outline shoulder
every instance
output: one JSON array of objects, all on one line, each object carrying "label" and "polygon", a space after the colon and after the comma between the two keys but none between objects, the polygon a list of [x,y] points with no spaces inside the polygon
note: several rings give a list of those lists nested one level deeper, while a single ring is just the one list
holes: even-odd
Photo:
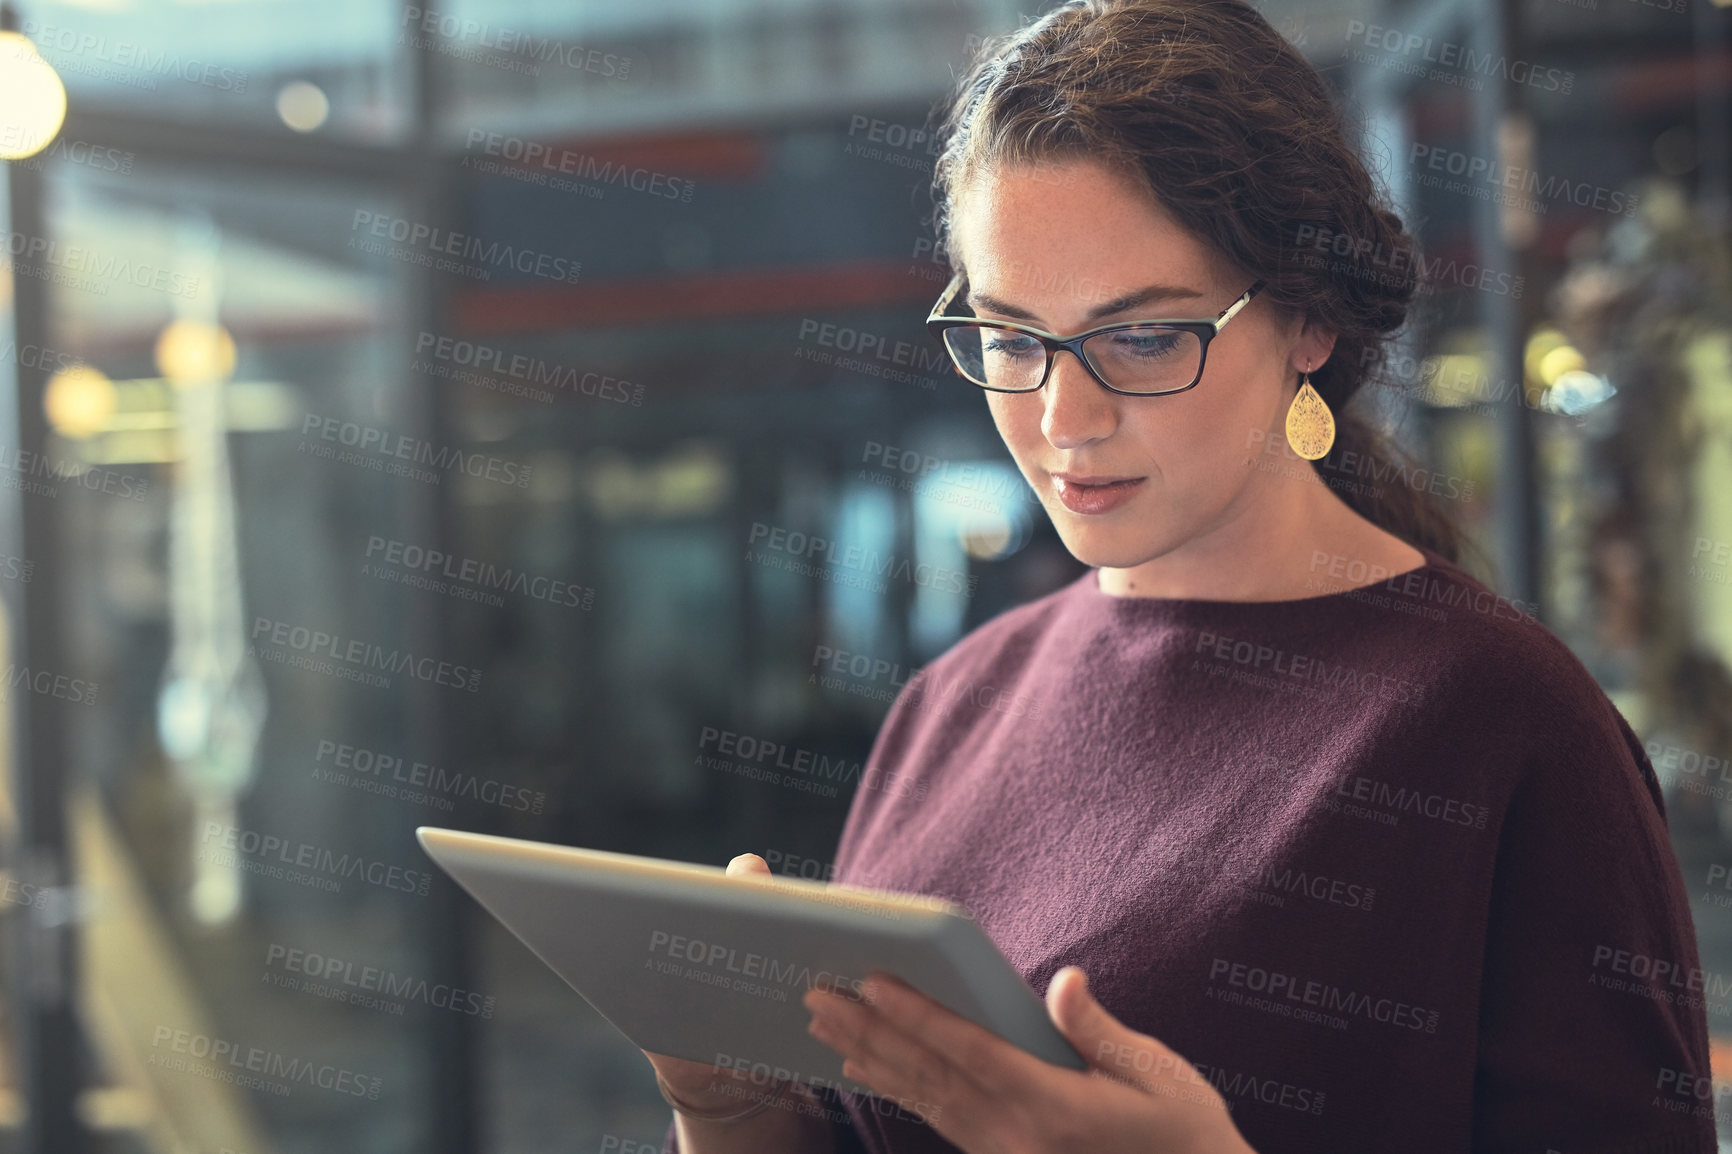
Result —
[{"label": "shoulder", "polygon": [[1425,616],[1434,630],[1448,635],[1450,643],[1443,647],[1460,673],[1487,693],[1514,694],[1521,699],[1579,703],[1605,698],[1597,682],[1568,645],[1533,615],[1533,607],[1509,600],[1460,567],[1436,557],[1424,570],[1392,579],[1390,586],[1400,595],[1414,599],[1428,610]]},{"label": "shoulder", "polygon": [[1661,806],[1658,784],[1641,743],[1582,660],[1526,606],[1503,597],[1458,566],[1433,555],[1425,569],[1391,580],[1390,588],[1426,607],[1425,615],[1416,614],[1416,646],[1430,651],[1434,677],[1450,689],[1445,696],[1462,724],[1494,726],[1523,748],[1531,765],[1574,774],[1581,785],[1591,763],[1616,767],[1623,784],[1644,787]]}]

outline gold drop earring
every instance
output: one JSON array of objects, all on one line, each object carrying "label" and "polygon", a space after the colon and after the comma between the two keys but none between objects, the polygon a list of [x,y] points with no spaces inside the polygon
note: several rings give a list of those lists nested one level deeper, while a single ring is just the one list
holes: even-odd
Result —
[{"label": "gold drop earring", "polygon": [[1285,432],[1289,445],[1298,456],[1310,460],[1316,460],[1325,456],[1333,444],[1335,433],[1335,422],[1330,408],[1309,382],[1309,365],[1307,364],[1302,384],[1290,405],[1285,422]]}]

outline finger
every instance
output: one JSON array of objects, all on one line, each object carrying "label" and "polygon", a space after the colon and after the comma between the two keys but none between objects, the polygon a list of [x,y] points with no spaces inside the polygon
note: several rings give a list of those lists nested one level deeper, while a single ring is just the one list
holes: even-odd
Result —
[{"label": "finger", "polygon": [[1130,1029],[1108,1012],[1088,990],[1085,973],[1078,967],[1066,966],[1056,973],[1045,995],[1049,1013],[1058,1028],[1090,1065],[1091,1069],[1148,1093],[1168,1084],[1205,1085],[1204,1080],[1180,1054],[1155,1037]]},{"label": "finger", "polygon": [[1045,999],[1049,1015],[1054,1024],[1091,1067],[1112,1068],[1121,1057],[1151,1043],[1153,1039],[1127,1027],[1106,1010],[1094,997],[1088,987],[1086,975],[1080,967],[1072,965],[1059,969],[1048,986]]},{"label": "finger", "polygon": [[689,1101],[697,1101],[711,1098],[719,1086],[722,1069],[705,1062],[680,1058],[649,1051],[643,1051],[654,1071],[678,1096]]},{"label": "finger", "polygon": [[998,1096],[1015,1096],[1046,1089],[1059,1069],[947,1008],[894,976],[874,971],[864,989],[874,1006],[901,1034],[919,1039],[926,1048],[940,1055],[988,1094]]},{"label": "finger", "polygon": [[859,1024],[846,1025],[826,1015],[814,1015],[812,1034],[843,1056],[842,1075],[869,1088],[873,1094],[895,1104],[900,1110],[923,1120],[956,1145],[966,1145],[965,1136],[978,1135],[995,1120],[995,1109],[979,1087],[953,1074],[940,1074],[942,1058],[920,1047],[917,1040],[897,1037],[894,1029],[868,1010]]},{"label": "finger", "polygon": [[[944,1068],[943,1058],[876,1012],[871,1006],[853,1004],[849,999],[820,995],[806,999],[814,1011],[810,1032],[853,1064],[860,1073],[848,1075],[889,1096],[912,1096],[928,1102],[936,1102],[951,1094],[957,1074]],[[977,1093],[980,1087],[968,1087]]]},{"label": "finger", "polygon": [[736,856],[730,860],[725,871],[727,875],[748,874],[756,874],[771,875],[770,870],[765,859],[754,853],[745,853]]},{"label": "finger", "polygon": [[676,1087],[704,1086],[720,1072],[720,1068],[709,1063],[644,1051],[653,1069]]},{"label": "finger", "polygon": [[[828,994],[821,1003],[839,1019],[832,1035],[819,1037],[846,1057],[842,1072],[908,1112],[924,1118],[938,1133],[955,1145],[970,1150],[1006,1150],[1028,1135],[1030,1123],[1046,1109],[1051,1096],[1049,1087],[1034,1087],[1008,1099],[991,1094],[983,1087],[979,1068],[960,1065],[885,1018],[874,1005],[836,1004],[847,1001]],[[1014,1045],[987,1034],[1000,1047],[998,1058],[1021,1054]],[[816,996],[807,998],[808,1005],[820,1000]],[[939,1005],[939,1013],[952,1013]],[[831,1018],[829,1012],[814,1019]]]},{"label": "finger", "polygon": [[[859,1005],[832,995],[808,994],[805,1002],[838,1023],[839,1037],[818,1037],[851,1061],[859,1073],[848,1074],[884,1095],[931,1104],[948,1121],[934,1126],[953,1140],[957,1134],[977,1134],[1006,1123],[1003,1102],[1008,1100],[1026,1107],[1049,1099],[1051,1086],[1011,1079],[1002,1072],[1005,1063],[1023,1064],[1062,1076],[1071,1074],[1040,1062],[1009,1043],[965,1020],[907,985],[876,971],[865,989],[873,991],[874,1005]],[[968,1028],[962,1048],[950,1054],[928,1034],[932,1023],[953,1018]],[[881,1012],[892,1002],[901,1009],[902,1016],[893,1020]],[[1014,1090],[994,1089],[1014,1085]]]}]

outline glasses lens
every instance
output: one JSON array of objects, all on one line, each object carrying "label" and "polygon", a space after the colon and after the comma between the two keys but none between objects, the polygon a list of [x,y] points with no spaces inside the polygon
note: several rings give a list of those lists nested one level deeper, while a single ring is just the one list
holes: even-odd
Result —
[{"label": "glasses lens", "polygon": [[1197,377],[1202,357],[1202,342],[1197,334],[1187,330],[1146,325],[1099,334],[1086,340],[1081,347],[1091,367],[1115,389],[1136,393],[1156,393],[1186,388]]},{"label": "glasses lens", "polygon": [[1046,354],[1041,342],[1031,336],[1011,330],[982,325],[960,325],[944,329],[944,341],[957,366],[968,379],[979,385],[1005,391],[1023,391],[1038,388],[1045,370]]}]

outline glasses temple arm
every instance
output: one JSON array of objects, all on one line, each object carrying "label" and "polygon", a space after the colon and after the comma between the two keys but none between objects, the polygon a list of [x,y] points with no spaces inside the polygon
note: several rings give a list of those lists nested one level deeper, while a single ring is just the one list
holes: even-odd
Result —
[{"label": "glasses temple arm", "polygon": [[1265,281],[1257,281],[1231,305],[1220,314],[1215,322],[1217,329],[1223,326],[1246,305],[1255,294],[1265,285]]},{"label": "glasses temple arm", "polygon": [[964,279],[962,273],[956,273],[952,278],[943,293],[933,307],[927,318],[928,322],[938,318],[944,314],[946,309],[951,305]]}]

